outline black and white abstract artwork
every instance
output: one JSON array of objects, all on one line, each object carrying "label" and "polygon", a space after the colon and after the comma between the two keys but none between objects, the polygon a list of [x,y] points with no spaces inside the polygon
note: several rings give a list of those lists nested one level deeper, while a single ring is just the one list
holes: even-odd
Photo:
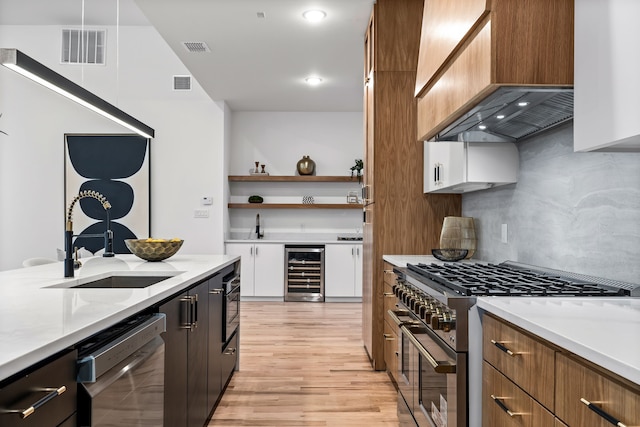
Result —
[{"label": "black and white abstract artwork", "polygon": [[[147,238],[150,234],[150,164],[149,139],[135,135],[82,135],[66,134],[65,142],[65,216],[71,202],[80,191],[93,190],[105,196],[112,206],[109,212],[110,227],[114,234],[113,252],[123,254],[131,253],[124,244],[124,239]],[[107,213],[98,200],[88,197],[79,200],[73,210],[73,235],[103,234],[107,227]],[[73,246],[95,253],[104,248],[104,239],[78,236],[74,241]]]}]

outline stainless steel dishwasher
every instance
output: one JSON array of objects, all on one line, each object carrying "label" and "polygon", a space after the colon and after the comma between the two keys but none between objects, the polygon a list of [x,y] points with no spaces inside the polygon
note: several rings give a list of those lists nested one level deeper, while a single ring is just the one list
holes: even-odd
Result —
[{"label": "stainless steel dishwasher", "polygon": [[165,344],[160,334],[166,330],[165,314],[157,313],[136,316],[114,326],[82,343],[78,350],[78,427],[162,426],[164,421],[164,394]]},{"label": "stainless steel dishwasher", "polygon": [[285,301],[324,302],[324,245],[307,245],[303,246],[295,245],[285,245]]}]

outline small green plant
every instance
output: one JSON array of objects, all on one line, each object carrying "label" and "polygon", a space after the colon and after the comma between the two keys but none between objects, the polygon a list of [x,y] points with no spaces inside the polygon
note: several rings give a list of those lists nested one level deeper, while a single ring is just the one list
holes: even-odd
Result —
[{"label": "small green plant", "polygon": [[361,159],[355,159],[355,165],[350,168],[351,172],[351,176],[352,178],[355,171],[359,179],[361,177],[363,166],[363,160]]}]

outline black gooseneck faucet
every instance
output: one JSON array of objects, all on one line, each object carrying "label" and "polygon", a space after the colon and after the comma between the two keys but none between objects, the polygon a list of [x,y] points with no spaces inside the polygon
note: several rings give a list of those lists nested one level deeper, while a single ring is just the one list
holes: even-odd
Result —
[{"label": "black gooseneck faucet", "polygon": [[[113,233],[110,228],[109,209],[112,207],[104,195],[92,190],[83,190],[72,201],[67,212],[65,232],[65,248],[64,271],[64,277],[74,277],[74,270],[80,266],[79,261],[73,259],[73,254],[72,243],[74,237],[100,237],[104,238],[104,247],[105,251],[102,257],[113,257]],[[106,212],[107,228],[103,234],[86,234],[74,235],[72,217],[73,209],[76,203],[81,199],[87,197],[94,198],[101,203]]]}]

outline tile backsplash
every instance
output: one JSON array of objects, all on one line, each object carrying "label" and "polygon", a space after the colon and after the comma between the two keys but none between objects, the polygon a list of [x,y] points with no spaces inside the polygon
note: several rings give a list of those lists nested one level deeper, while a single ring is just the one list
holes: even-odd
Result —
[{"label": "tile backsplash", "polygon": [[[495,262],[509,260],[634,283],[640,283],[640,153],[574,153],[573,148],[573,124],[569,123],[518,144],[520,168],[517,184],[463,195],[462,215],[474,217],[478,242],[478,249],[474,258]],[[507,224],[507,243],[501,241],[502,224]]]}]

